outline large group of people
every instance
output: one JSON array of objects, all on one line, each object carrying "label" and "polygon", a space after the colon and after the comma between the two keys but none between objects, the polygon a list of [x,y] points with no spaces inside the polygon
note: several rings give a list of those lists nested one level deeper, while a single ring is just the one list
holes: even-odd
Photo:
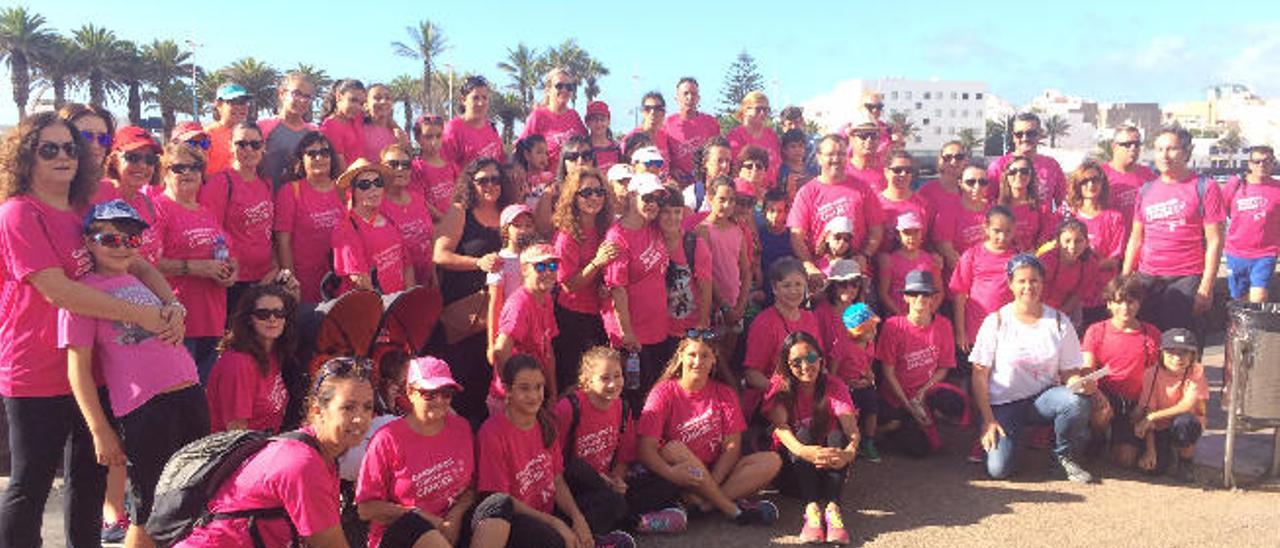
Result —
[{"label": "large group of people", "polygon": [[[984,165],[954,140],[927,160],[904,151],[902,129],[882,121],[883,99],[873,92],[862,95],[863,118],[826,135],[807,135],[800,108],[784,108],[775,121],[765,93],[747,93],[730,132],[699,108],[699,82],[683,77],[674,88],[675,113],[657,90],[643,96],[641,127],[615,139],[608,105],[593,100],[578,114],[576,75],[556,68],[517,142],[506,148],[488,115],[491,85],[481,76],[463,82],[459,116],[421,115],[410,128],[395,124],[387,86],[339,79],[324,99],[320,125],[307,122],[316,87],[297,73],[279,81],[277,117],[247,121],[252,95],[234,82],[218,88],[213,124],[182,123],[165,142],[93,105],[32,114],[9,133],[0,149],[0,380],[10,441],[12,478],[0,501],[0,545],[39,546],[40,517],[60,461],[66,481],[64,519],[68,546],[94,546],[119,531],[129,547],[154,545],[147,526],[164,512],[155,495],[169,457],[209,433],[249,429],[277,434],[201,501],[207,514],[178,541],[181,546],[285,546],[301,537],[311,546],[635,546],[634,534],[678,533],[697,517],[769,526],[779,510],[759,492],[771,485],[803,502],[802,541],[848,544],[853,536],[842,499],[855,460],[928,457],[944,449],[939,425],[977,428],[964,451],[993,478],[1009,477],[1020,440],[1048,448],[1068,480],[1089,483],[1091,454],[1153,472],[1190,473],[1189,457],[1204,424],[1207,391],[1198,343],[1224,250],[1232,299],[1264,302],[1280,243],[1280,186],[1271,147],[1251,148],[1248,173],[1222,187],[1188,168],[1192,137],[1176,127],[1145,137],[1136,127],[1118,127],[1108,162],[1086,161],[1069,173],[1038,149],[1043,127],[1034,113],[1019,114],[1012,125],[1013,151]],[[414,287],[440,295],[440,318],[424,347],[325,359],[309,372],[308,319],[317,305],[355,291],[391,295]],[[1154,141],[1154,171],[1138,163],[1144,137]],[[937,179],[918,181],[924,163],[936,164]],[[249,518],[264,507],[279,515]]]}]

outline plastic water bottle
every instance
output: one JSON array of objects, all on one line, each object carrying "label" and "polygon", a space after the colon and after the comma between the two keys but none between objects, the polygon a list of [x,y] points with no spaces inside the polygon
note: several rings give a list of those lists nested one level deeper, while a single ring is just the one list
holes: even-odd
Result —
[{"label": "plastic water bottle", "polygon": [[638,390],[641,384],[640,377],[640,359],[638,353],[634,352],[630,352],[626,358],[624,371],[625,379],[625,388],[631,390]]},{"label": "plastic water bottle", "polygon": [[227,261],[230,257],[228,248],[225,239],[221,234],[215,237],[213,244],[213,259],[219,261]]}]

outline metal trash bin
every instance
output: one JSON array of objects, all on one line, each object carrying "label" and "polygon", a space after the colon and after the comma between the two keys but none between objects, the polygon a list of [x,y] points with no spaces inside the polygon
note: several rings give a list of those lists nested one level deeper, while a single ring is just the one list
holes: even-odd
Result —
[{"label": "metal trash bin", "polygon": [[1276,427],[1270,475],[1280,474],[1280,303],[1254,303],[1234,302],[1229,305],[1224,368],[1224,403],[1227,414],[1227,425],[1224,458],[1224,485],[1229,488],[1235,487],[1233,460],[1235,436],[1239,430],[1252,430],[1269,427]]}]

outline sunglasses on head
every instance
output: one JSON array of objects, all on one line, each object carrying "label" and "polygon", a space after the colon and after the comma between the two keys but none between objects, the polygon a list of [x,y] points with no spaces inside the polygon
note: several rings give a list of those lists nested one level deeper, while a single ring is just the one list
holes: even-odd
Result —
[{"label": "sunglasses on head", "polygon": [[603,198],[606,194],[606,190],[601,187],[580,188],[577,192],[577,196],[584,198]]},{"label": "sunglasses on head", "polygon": [[555,89],[559,91],[575,91],[577,87],[577,83],[569,83],[563,82],[555,84]]},{"label": "sunglasses on head", "polygon": [[177,175],[183,175],[190,172],[200,173],[204,168],[203,163],[197,162],[184,164],[173,164],[168,167],[169,171]]},{"label": "sunglasses on head", "polygon": [[98,233],[91,236],[91,240],[104,247],[116,249],[122,248],[137,249],[142,245],[142,239],[141,235],[136,235],[113,233]]},{"label": "sunglasses on head", "polygon": [[1030,138],[1034,138],[1038,136],[1038,130],[1025,130],[1023,131],[1017,131],[1013,132],[1013,136],[1018,139]]},{"label": "sunglasses on head", "polygon": [[1142,143],[1136,140],[1134,141],[1115,142],[1115,145],[1124,148],[1135,148],[1135,149],[1140,147]]},{"label": "sunglasses on head", "polygon": [[370,379],[372,368],[370,363],[367,359],[352,357],[340,357],[327,360],[317,373],[312,393],[316,392],[328,378],[335,376],[342,377],[353,376],[363,379]]},{"label": "sunglasses on head", "polygon": [[501,185],[501,176],[485,176],[477,176],[473,178],[473,182],[477,185],[484,186],[497,186]]},{"label": "sunglasses on head", "polygon": [[540,274],[549,272],[554,273],[558,271],[559,264],[559,260],[549,260],[547,261],[539,262],[532,265],[536,273]]},{"label": "sunglasses on head", "polygon": [[967,186],[988,186],[989,182],[986,178],[971,178],[969,179],[963,179],[962,183]]},{"label": "sunglasses on head", "polygon": [[800,357],[788,360],[788,365],[793,368],[801,367],[806,364],[813,364],[817,363],[820,357],[817,353],[812,351]]},{"label": "sunglasses on head", "polygon": [[353,184],[354,187],[362,191],[368,191],[373,188],[383,188],[385,184],[381,177],[370,179],[357,179]]},{"label": "sunglasses on head", "polygon": [[965,160],[968,156],[964,154],[944,154],[940,156],[942,160],[949,163],[953,163]]},{"label": "sunglasses on head", "polygon": [[566,162],[575,162],[580,160],[586,162],[593,160],[594,155],[592,151],[576,151],[572,152],[564,152],[562,156]]},{"label": "sunglasses on head", "polygon": [[304,151],[304,155],[312,159],[326,158],[330,156],[333,151],[329,148],[318,148],[316,149],[311,149]]},{"label": "sunglasses on head", "polygon": [[666,192],[662,191],[655,191],[641,196],[642,201],[646,204],[660,204],[666,200]]},{"label": "sunglasses on head", "polygon": [[1033,172],[1032,168],[1026,167],[1020,168],[1011,168],[1006,170],[1006,174],[1011,175],[1029,175]]},{"label": "sunglasses on head", "polygon": [[384,163],[389,167],[394,170],[401,171],[408,170],[412,167],[412,162],[408,160],[389,160]]},{"label": "sunglasses on head", "polygon": [[449,387],[439,388],[440,389],[430,390],[423,388],[414,388],[415,392],[426,401],[433,401],[437,399],[452,399],[455,395],[455,389]]},{"label": "sunglasses on head", "polygon": [[185,143],[192,146],[197,147],[203,150],[207,150],[210,146],[210,140],[207,138],[203,138],[201,139],[193,139],[185,141]]},{"label": "sunglasses on head", "polygon": [[908,174],[912,172],[912,168],[905,166],[896,166],[887,168],[889,171],[895,175],[903,175]]},{"label": "sunglasses on head", "polygon": [[95,142],[102,148],[110,148],[113,142],[113,136],[108,133],[97,133],[86,130],[81,130],[80,134],[85,141],[90,143]]},{"label": "sunglasses on head", "polygon": [[261,150],[264,144],[262,140],[238,140],[233,143],[239,148],[248,148],[252,150]]},{"label": "sunglasses on head", "polygon": [[701,329],[691,328],[686,331],[685,336],[686,339],[701,341],[714,341],[718,336],[714,330],[706,329]]},{"label": "sunglasses on head", "polygon": [[122,155],[125,162],[133,164],[141,163],[150,166],[154,166],[158,164],[160,158],[155,154],[149,153],[127,152]]},{"label": "sunglasses on head", "polygon": [[250,315],[255,319],[261,321],[267,321],[274,318],[282,320],[287,318],[287,312],[282,308],[257,308],[250,312]]},{"label": "sunglasses on head", "polygon": [[57,143],[45,141],[37,144],[35,147],[36,154],[42,159],[47,160],[55,160],[58,156],[59,152],[65,153],[70,158],[76,158],[78,154],[79,149],[76,143],[70,141],[61,143]]}]

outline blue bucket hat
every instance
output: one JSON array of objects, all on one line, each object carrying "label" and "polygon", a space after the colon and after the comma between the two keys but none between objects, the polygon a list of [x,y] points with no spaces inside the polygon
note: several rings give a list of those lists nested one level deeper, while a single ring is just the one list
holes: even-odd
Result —
[{"label": "blue bucket hat", "polygon": [[132,206],[119,198],[94,205],[86,215],[83,224],[84,230],[87,232],[91,224],[98,221],[130,221],[136,223],[144,229],[148,228],[149,224],[144,220]]}]

